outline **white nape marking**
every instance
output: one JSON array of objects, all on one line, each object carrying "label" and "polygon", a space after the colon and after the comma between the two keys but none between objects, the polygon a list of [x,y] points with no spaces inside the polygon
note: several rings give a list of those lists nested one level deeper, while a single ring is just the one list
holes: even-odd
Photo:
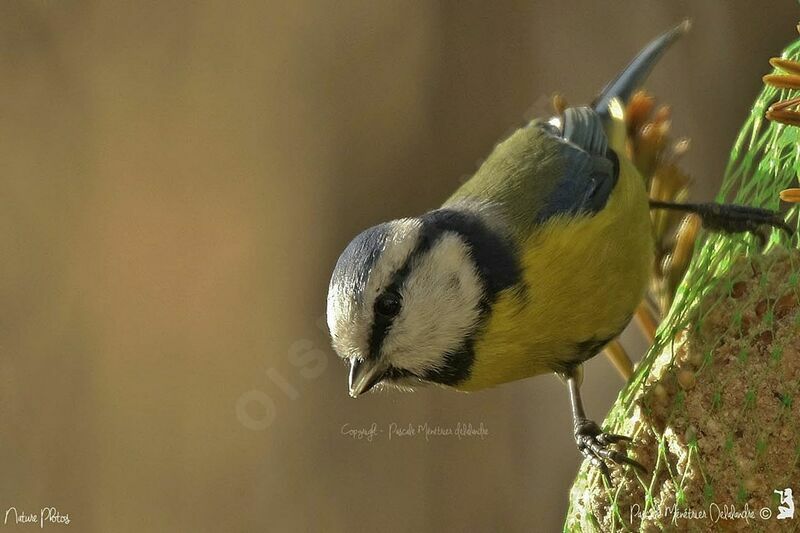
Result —
[{"label": "white nape marking", "polygon": [[383,343],[382,356],[387,358],[392,365],[422,375],[428,370],[440,369],[446,364],[444,354],[462,347],[465,338],[475,329],[480,317],[480,301],[483,295],[483,287],[470,254],[468,245],[455,233],[447,233],[441,237],[427,253],[417,259],[401,292],[402,298],[402,307]]},{"label": "white nape marking", "polygon": [[360,304],[348,287],[344,287],[334,284],[330,289],[327,302],[327,319],[335,350],[343,358],[357,357],[364,358],[369,355],[369,341],[372,329],[374,303],[376,298],[391,281],[394,274],[405,263],[417,244],[422,223],[417,219],[400,219],[389,223],[389,233],[383,250],[368,277],[367,284],[363,291],[363,300]]}]

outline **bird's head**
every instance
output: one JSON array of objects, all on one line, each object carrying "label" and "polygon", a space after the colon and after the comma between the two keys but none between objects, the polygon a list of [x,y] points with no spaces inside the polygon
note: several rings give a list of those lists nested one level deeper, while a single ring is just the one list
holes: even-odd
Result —
[{"label": "bird's head", "polygon": [[468,377],[472,363],[471,341],[486,311],[488,286],[476,256],[476,239],[487,241],[488,230],[477,221],[453,212],[440,211],[422,217],[397,220],[372,227],[355,237],[339,258],[331,279],[327,302],[327,320],[334,348],[340,357],[349,360],[351,367],[349,384],[351,396],[356,397],[378,384],[407,388],[424,383],[453,385]]}]

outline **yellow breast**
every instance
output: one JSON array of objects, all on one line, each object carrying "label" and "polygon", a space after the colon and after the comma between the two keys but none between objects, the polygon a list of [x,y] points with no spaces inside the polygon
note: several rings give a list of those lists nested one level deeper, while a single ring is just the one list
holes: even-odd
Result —
[{"label": "yellow breast", "polygon": [[593,216],[558,218],[551,220],[522,242],[523,277],[528,289],[523,297],[511,290],[501,294],[475,344],[475,359],[470,379],[456,387],[463,390],[475,390],[552,371],[576,356],[576,347],[614,337],[626,325],[643,296],[651,268],[653,255],[647,194],[641,177],[626,158],[620,157],[620,176],[605,208]]}]

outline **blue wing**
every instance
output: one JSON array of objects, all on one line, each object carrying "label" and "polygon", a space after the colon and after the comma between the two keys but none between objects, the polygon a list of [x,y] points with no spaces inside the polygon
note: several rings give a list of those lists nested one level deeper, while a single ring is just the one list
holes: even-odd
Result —
[{"label": "blue wing", "polygon": [[555,136],[560,150],[560,158],[563,163],[562,172],[545,199],[537,215],[536,223],[543,223],[554,216],[563,215],[573,216],[596,213],[604,208],[618,178],[619,166],[616,154],[609,148],[601,117],[589,107],[579,107],[566,109],[559,128],[547,123],[534,123],[531,127],[547,128]]},{"label": "blue wing", "polygon": [[538,215],[538,220],[543,221],[557,214],[577,215],[582,213],[591,214],[603,209],[617,181],[619,170],[619,163],[615,153],[607,147],[607,139],[602,125],[608,120],[608,106],[614,98],[626,104],[633,93],[643,82],[658,60],[669,47],[690,28],[689,20],[685,21],[651,41],[612,82],[605,87],[590,108],[586,107],[566,109],[559,132],[563,141],[562,156],[565,162],[563,175],[547,197],[546,206]]},{"label": "blue wing", "polygon": [[619,174],[619,160],[613,150],[609,149],[604,127],[609,114],[607,105],[616,98],[624,104],[642,82],[664,51],[690,28],[686,21],[657,38],[644,48],[634,59],[600,94],[591,107],[578,107],[565,110],[563,117],[546,122],[537,120],[518,130],[498,146],[470,180],[466,183],[445,203],[453,206],[463,200],[493,201],[504,207],[513,226],[523,232],[556,216],[590,215],[604,209],[617,182]]}]

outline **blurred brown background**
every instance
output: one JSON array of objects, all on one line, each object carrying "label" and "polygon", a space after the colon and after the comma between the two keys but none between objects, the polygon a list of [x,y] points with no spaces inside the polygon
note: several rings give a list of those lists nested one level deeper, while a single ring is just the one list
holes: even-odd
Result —
[{"label": "blurred brown background", "polygon": [[[49,505],[69,514],[73,531],[488,531],[559,530],[579,457],[572,444],[566,392],[555,377],[543,377],[468,396],[434,389],[412,394],[380,394],[353,401],[346,396],[346,368],[332,355],[321,323],[329,273],[340,250],[358,230],[388,218],[414,214],[436,206],[528,112],[547,112],[549,94],[559,90],[572,102],[587,101],[647,40],[689,15],[694,31],[667,56],[648,86],[674,107],[674,130],[694,141],[685,165],[697,179],[698,198],[709,198],[717,186],[730,145],[774,53],[796,36],[797,5],[789,0],[762,5],[748,0],[683,1],[317,2],[91,2],[34,0],[0,2],[0,297],[0,512],[12,506],[31,513]],[[601,419],[622,384],[602,357],[590,363],[585,384],[592,414]],[[389,423],[451,427],[460,422],[486,426],[486,438],[388,438]],[[384,431],[369,442],[342,435],[342,430],[373,425]]]}]

